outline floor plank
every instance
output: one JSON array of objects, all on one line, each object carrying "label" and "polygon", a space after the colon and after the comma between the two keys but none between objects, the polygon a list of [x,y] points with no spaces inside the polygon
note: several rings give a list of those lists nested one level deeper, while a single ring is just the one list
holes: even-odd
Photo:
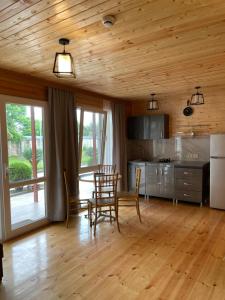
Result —
[{"label": "floor plank", "polygon": [[141,209],[143,224],[140,223],[134,208],[121,208],[120,214],[121,234],[117,232],[116,224],[102,223],[98,225],[95,239],[89,227],[88,220],[82,215],[78,216],[71,221],[70,228],[66,229],[64,224],[55,224],[28,235],[5,244],[4,270],[5,274],[0,290],[0,299],[49,299],[142,299],[216,299],[220,300],[225,298],[225,212],[183,203],[174,207],[170,201],[151,199],[150,202],[142,200]]}]

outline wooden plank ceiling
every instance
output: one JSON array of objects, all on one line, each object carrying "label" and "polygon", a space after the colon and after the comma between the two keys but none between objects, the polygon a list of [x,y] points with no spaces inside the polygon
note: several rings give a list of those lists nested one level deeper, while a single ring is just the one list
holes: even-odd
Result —
[{"label": "wooden plank ceiling", "polygon": [[[159,94],[171,94],[187,90],[188,94],[192,93],[194,85],[198,84],[204,87],[217,87],[225,85],[225,0],[219,0],[86,0],[0,0],[0,68],[12,70],[38,77],[62,82],[88,90],[115,97],[130,99],[146,99],[150,93],[154,91]],[[71,42],[67,49],[74,57],[76,69],[77,79],[56,79],[52,73],[55,52],[63,49],[58,44],[58,39],[62,37],[70,38]],[[103,15],[112,14],[116,16],[116,23],[111,29],[104,28],[101,22]]]}]

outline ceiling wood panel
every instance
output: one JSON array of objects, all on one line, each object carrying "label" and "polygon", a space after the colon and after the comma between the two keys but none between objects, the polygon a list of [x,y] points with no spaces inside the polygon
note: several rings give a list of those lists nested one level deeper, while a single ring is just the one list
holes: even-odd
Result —
[{"label": "ceiling wood panel", "polygon": [[[0,2],[0,68],[21,72],[45,79],[59,81],[52,73],[52,68],[55,52],[61,50],[57,40],[61,37],[71,38],[71,43],[67,48],[74,57],[76,67],[77,79],[60,79],[60,82],[110,96],[128,99],[145,99],[152,91],[163,95],[176,93],[183,90],[192,91],[196,83],[205,86],[225,86],[225,2],[220,0],[187,0],[183,1],[169,0],[107,0],[52,0],[31,0],[27,1],[5,0]],[[111,29],[104,28],[101,23],[102,17],[106,14],[115,14],[117,21]]]}]

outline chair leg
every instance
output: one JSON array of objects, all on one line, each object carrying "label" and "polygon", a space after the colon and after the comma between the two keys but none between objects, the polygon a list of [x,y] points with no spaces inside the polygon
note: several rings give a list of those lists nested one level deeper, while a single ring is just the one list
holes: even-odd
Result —
[{"label": "chair leg", "polygon": [[115,210],[115,213],[117,225],[118,230],[120,233],[120,229],[118,215],[118,204],[115,204],[115,208],[114,206]]},{"label": "chair leg", "polygon": [[112,223],[112,210],[110,205],[110,223]]},{"label": "chair leg", "polygon": [[94,228],[94,237],[96,235],[96,231],[97,219],[97,214],[98,210],[97,212],[97,207],[96,205],[95,211],[95,215]]},{"label": "chair leg", "polygon": [[67,210],[66,223],[66,228],[68,228],[69,224],[69,208],[67,205]]},{"label": "chair leg", "polygon": [[89,206],[89,215],[90,227],[92,227],[92,203],[90,203]]},{"label": "chair leg", "polygon": [[141,224],[142,222],[140,212],[139,203],[139,199],[137,199],[136,204],[136,208],[137,212],[140,222]]}]

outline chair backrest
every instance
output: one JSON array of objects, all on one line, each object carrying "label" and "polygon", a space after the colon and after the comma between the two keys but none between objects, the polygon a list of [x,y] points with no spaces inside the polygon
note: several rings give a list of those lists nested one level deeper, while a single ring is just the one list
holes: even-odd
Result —
[{"label": "chair backrest", "polygon": [[102,200],[107,199],[107,201],[112,202],[112,203],[116,201],[117,191],[118,174],[117,173],[113,174],[108,174],[96,173],[94,174],[95,194],[95,199],[97,204],[99,200]]},{"label": "chair backrest", "polygon": [[116,171],[116,165],[111,165],[99,164],[98,167],[98,172],[101,173],[110,174],[114,174]]},{"label": "chair backrest", "polygon": [[136,187],[135,191],[138,195],[139,193],[140,186],[141,172],[141,168],[136,168],[135,174],[136,176],[135,175],[136,181]]}]

